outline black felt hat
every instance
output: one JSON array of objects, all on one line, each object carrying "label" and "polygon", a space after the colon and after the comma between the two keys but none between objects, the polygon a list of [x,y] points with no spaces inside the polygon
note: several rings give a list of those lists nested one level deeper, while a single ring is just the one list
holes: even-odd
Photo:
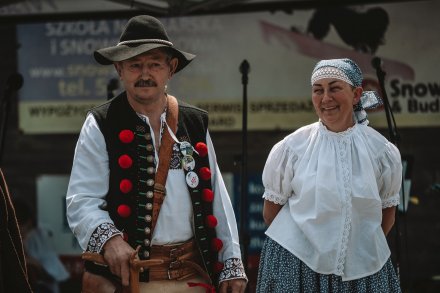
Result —
[{"label": "black felt hat", "polygon": [[151,16],[145,15],[140,15],[132,18],[128,21],[119,39],[119,43],[115,46],[99,49],[94,52],[94,57],[97,62],[104,65],[109,65],[115,62],[122,61],[128,59],[156,48],[166,48],[171,51],[174,57],[178,58],[179,61],[176,70],[178,72],[191,62],[195,55],[176,49],[170,40],[162,23],[157,19]]}]

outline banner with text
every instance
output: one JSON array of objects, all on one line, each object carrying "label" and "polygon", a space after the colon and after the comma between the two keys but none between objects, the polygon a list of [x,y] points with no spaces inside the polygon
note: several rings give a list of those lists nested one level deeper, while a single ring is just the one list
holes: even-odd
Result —
[{"label": "banner with text", "polygon": [[[440,6],[440,2],[428,1],[359,6],[329,11],[324,9],[295,11],[291,14],[277,12],[161,18],[174,45],[178,48],[197,55],[196,59],[184,70],[173,77],[168,88],[170,94],[208,110],[210,114],[211,130],[240,130],[242,121],[242,86],[239,66],[244,59],[250,63],[249,83],[247,88],[249,121],[248,126],[249,130],[293,129],[317,120],[310,98],[310,74],[316,62],[321,59],[348,57],[356,61],[364,72],[364,88],[379,90],[376,74],[370,61],[376,56],[381,58],[386,75],[385,86],[397,125],[401,127],[425,127],[440,126],[440,84],[435,66],[440,57],[437,38],[440,24],[436,19]],[[79,131],[87,109],[106,100],[108,84],[117,77],[114,67],[98,65],[93,58],[93,50],[100,48],[116,45],[127,19],[42,23],[29,23],[17,25],[19,71],[24,75],[24,85],[19,94],[19,126],[26,133],[74,133]],[[386,118],[383,109],[370,114],[369,119],[373,127],[386,127]],[[349,15],[353,15],[356,23],[351,23]],[[320,17],[323,13],[334,17],[324,18]]]}]

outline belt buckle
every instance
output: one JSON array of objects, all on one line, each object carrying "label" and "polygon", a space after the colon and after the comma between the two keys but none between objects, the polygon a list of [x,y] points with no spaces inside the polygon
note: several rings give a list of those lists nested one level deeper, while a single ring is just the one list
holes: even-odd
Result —
[{"label": "belt buckle", "polygon": [[174,248],[170,250],[169,256],[171,259],[175,259],[180,256],[182,255],[182,253],[183,249],[181,248]]},{"label": "belt buckle", "polygon": [[182,263],[180,262],[182,261],[176,260],[174,261],[172,261],[169,266],[169,270],[172,269],[176,269],[180,268]]},{"label": "belt buckle", "polygon": [[175,270],[180,268],[182,264],[181,261],[177,260],[173,261],[172,261],[169,266],[167,271],[168,279],[171,280],[175,278],[172,278],[170,274],[170,270]]}]

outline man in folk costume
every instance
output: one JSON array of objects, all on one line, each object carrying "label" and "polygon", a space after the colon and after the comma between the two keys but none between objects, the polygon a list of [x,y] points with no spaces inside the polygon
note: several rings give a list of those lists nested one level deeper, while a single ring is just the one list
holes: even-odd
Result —
[{"label": "man in folk costume", "polygon": [[[95,51],[94,56],[97,62],[104,65],[114,65],[126,90],[106,103],[89,110],[77,143],[67,195],[67,217],[72,230],[84,250],[101,254],[107,266],[102,266],[90,261],[85,262],[86,271],[83,280],[83,292],[116,292],[119,283],[125,288],[133,277],[130,273],[130,259],[158,261],[157,264],[139,270],[139,292],[215,292],[215,287],[221,292],[244,292],[247,280],[241,259],[235,215],[217,163],[213,146],[208,130],[208,117],[207,112],[177,100],[166,92],[167,83],[173,75],[188,65],[195,56],[175,48],[169,39],[162,23],[154,17],[142,15],[129,19],[117,45]],[[98,286],[87,288],[88,279]],[[110,290],[104,290],[105,284],[109,285]]]}]

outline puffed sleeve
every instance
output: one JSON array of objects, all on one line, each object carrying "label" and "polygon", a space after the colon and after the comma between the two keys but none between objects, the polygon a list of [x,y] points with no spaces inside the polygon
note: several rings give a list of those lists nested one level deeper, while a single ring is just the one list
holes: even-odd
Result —
[{"label": "puffed sleeve", "polygon": [[[114,228],[113,222],[105,209],[106,203],[105,197],[108,191],[109,178],[108,157],[106,150],[105,140],[93,115],[89,113],[81,130],[75,151],[71,174],[68,186],[66,198],[66,214],[69,225],[77,239],[82,249],[96,252],[100,250],[105,242],[110,238],[121,233]],[[95,243],[98,238],[99,243]],[[93,245],[94,249],[90,249]]]},{"label": "puffed sleeve", "polygon": [[272,149],[267,159],[262,175],[262,179],[265,190],[263,195],[263,199],[273,202],[277,204],[284,205],[293,192],[291,184],[294,174],[293,169],[293,165],[297,159],[297,157],[288,146],[286,138],[276,144]]},{"label": "puffed sleeve", "polygon": [[399,205],[400,199],[400,193],[402,181],[402,165],[400,152],[394,144],[388,142],[384,152],[379,160],[381,175],[378,182],[379,192],[382,202],[382,208],[386,208]]}]

